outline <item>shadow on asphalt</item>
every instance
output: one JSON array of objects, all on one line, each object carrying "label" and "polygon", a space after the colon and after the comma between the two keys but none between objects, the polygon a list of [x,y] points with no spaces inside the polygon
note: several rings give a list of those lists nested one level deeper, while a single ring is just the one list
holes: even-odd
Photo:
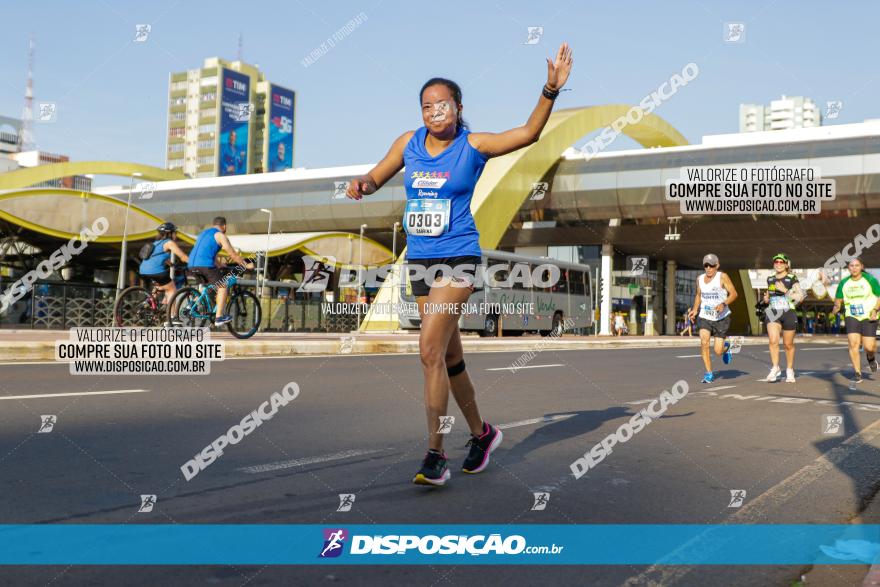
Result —
[{"label": "shadow on asphalt", "polygon": [[[859,513],[880,489],[880,478],[877,474],[877,467],[880,462],[880,450],[869,443],[856,443],[851,444],[846,454],[832,460],[837,469],[850,478],[854,499]],[[819,453],[825,455],[861,431],[855,419],[852,406],[840,405],[835,408],[842,419],[842,434],[825,436],[822,440],[813,443]],[[863,391],[855,392],[849,388],[848,384],[844,385],[831,381],[835,401],[840,402],[846,401],[846,396],[859,395],[874,395]],[[820,426],[826,426],[825,415]]]},{"label": "shadow on asphalt", "polygon": [[749,375],[749,373],[741,370],[735,369],[729,369],[727,370],[719,370],[715,371],[715,381],[722,380],[735,379],[744,375]]},{"label": "shadow on asphalt", "polygon": [[[569,411],[556,413],[544,414],[545,418],[575,413],[572,417],[548,423],[536,429],[526,438],[504,451],[504,444],[499,449],[499,457],[504,459],[504,465],[509,465],[523,461],[530,453],[548,446],[579,437],[599,428],[606,422],[620,419],[622,424],[639,411],[624,407],[616,406],[601,410]],[[673,416],[663,416],[663,418],[688,416],[692,413]]]}]

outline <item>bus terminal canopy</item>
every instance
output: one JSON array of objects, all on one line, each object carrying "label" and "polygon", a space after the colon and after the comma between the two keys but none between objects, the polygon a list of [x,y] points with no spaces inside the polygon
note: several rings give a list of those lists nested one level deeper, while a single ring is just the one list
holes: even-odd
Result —
[{"label": "bus terminal canopy", "polygon": [[[52,244],[78,237],[83,228],[93,228],[98,219],[104,219],[98,224],[103,230],[94,241],[108,254],[113,245],[122,242],[123,238],[128,242],[145,241],[156,237],[156,229],[164,220],[139,207],[136,199],[128,209],[127,202],[108,196],[81,191],[59,188],[31,188],[19,190],[0,192],[0,219],[8,226],[21,228],[18,238],[45,251],[52,248]],[[362,244],[358,235],[339,231],[324,232],[284,233],[270,235],[267,248],[267,235],[229,235],[233,246],[245,253],[256,253],[268,250],[268,256],[273,257],[296,251],[319,258],[334,265],[351,265],[360,262],[362,254],[363,265],[374,266],[393,262],[391,251],[372,239],[364,238]],[[196,235],[178,232],[179,240],[190,245],[194,244]]]},{"label": "bus terminal canopy", "polygon": [[234,247],[245,255],[267,251],[269,257],[278,256],[297,250],[335,266],[343,266],[360,265],[372,267],[393,263],[392,252],[378,242],[365,237],[362,243],[358,235],[345,232],[306,232],[302,233],[291,233],[235,235],[229,235],[230,241]]}]

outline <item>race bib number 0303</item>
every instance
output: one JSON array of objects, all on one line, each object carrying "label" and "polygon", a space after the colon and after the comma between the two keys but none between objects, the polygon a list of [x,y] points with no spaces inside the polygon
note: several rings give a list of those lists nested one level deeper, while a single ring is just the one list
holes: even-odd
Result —
[{"label": "race bib number 0303", "polygon": [[404,218],[406,231],[409,235],[437,237],[448,231],[451,203],[450,199],[412,199],[407,201]]}]

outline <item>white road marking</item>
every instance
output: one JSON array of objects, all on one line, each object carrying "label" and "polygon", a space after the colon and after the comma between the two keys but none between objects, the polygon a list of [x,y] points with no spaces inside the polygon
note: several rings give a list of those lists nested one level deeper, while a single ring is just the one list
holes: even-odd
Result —
[{"label": "white road marking", "polygon": [[[236,470],[246,473],[253,474],[275,471],[303,466],[340,460],[355,457],[391,451],[393,449],[383,449],[349,450],[318,456],[287,460],[240,468]],[[506,429],[540,423],[550,422],[570,418],[577,414],[562,414],[512,422],[512,423],[496,425],[497,429]]]},{"label": "white road marking", "polygon": [[707,388],[702,391],[715,391],[732,388],[737,387],[734,385],[724,385],[726,386],[722,386]]},{"label": "white road marking", "polygon": [[312,464],[329,462],[359,456],[389,451],[389,449],[377,449],[361,450],[355,449],[319,456],[288,460],[241,468],[237,470],[252,474],[287,469]]},{"label": "white road marking", "polygon": [[548,416],[518,421],[506,424],[502,424],[495,426],[499,429],[506,429],[540,423],[551,422],[564,419],[567,419],[576,415],[577,414],[559,414],[561,415]]},{"label": "white road marking", "polygon": [[130,389],[126,390],[116,390],[89,392],[74,392],[68,393],[46,394],[23,395],[11,396],[0,396],[0,400],[26,399],[80,396],[105,395],[115,394],[140,393],[148,392],[151,390],[145,389]]},{"label": "white road marking", "polygon": [[692,355],[681,355],[675,357],[677,358],[697,358],[703,356],[700,354],[694,354]]},{"label": "white road marking", "polygon": [[517,370],[538,368],[553,367],[557,367],[566,366],[563,364],[546,364],[544,365],[530,365],[519,367],[511,366],[499,368],[490,368],[484,369],[487,371],[504,371]]},{"label": "white road marking", "polygon": [[[753,524],[765,522],[772,517],[773,511],[798,495],[804,489],[825,475],[840,470],[839,466],[849,455],[849,451],[871,442],[880,436],[880,420],[877,420],[832,449],[747,503],[721,524]],[[691,571],[692,566],[670,566],[664,560],[660,560],[636,577],[632,577],[622,584],[626,587],[634,587],[644,585],[673,585]],[[677,553],[692,547],[706,538],[711,531],[700,534],[668,555],[665,560],[669,561],[674,560]]]},{"label": "white road marking", "polygon": [[802,351],[811,351],[834,350],[848,350],[848,346],[835,345],[835,346],[824,347],[820,348],[814,348],[796,349]]}]

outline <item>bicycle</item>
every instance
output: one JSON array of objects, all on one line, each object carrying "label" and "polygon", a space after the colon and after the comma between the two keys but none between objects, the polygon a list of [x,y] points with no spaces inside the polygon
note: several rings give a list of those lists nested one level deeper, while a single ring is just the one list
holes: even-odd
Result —
[{"label": "bicycle", "polygon": [[[175,326],[203,327],[213,322],[216,311],[215,301],[211,293],[217,289],[217,283],[209,284],[200,276],[202,283],[200,288],[189,286],[179,289],[175,294],[167,308],[169,322]],[[223,278],[229,290],[226,311],[232,318],[226,327],[235,338],[244,339],[252,337],[257,331],[261,323],[262,309],[256,296],[251,292],[243,289],[237,284],[238,276],[234,272],[238,265],[227,265],[221,269],[225,274]]]},{"label": "bicycle", "polygon": [[[123,290],[114,302],[113,315],[113,325],[117,327],[155,327],[163,325],[167,313],[167,309],[162,302],[164,294],[154,282],[150,290],[143,286],[131,286]],[[177,270],[182,270],[182,266],[176,265]]]}]

